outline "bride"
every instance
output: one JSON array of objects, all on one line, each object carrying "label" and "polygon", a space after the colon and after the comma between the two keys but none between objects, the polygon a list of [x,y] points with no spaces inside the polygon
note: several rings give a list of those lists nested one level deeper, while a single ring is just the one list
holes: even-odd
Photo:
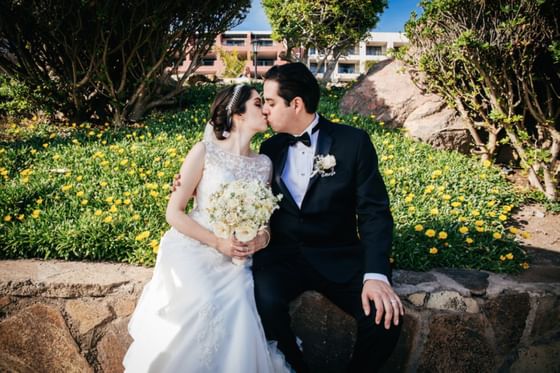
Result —
[{"label": "bride", "polygon": [[[211,119],[202,142],[196,143],[186,157],[180,171],[181,184],[171,196],[166,211],[167,222],[172,226],[162,238],[152,279],[145,287],[129,324],[129,332],[134,340],[124,358],[123,364],[126,372],[285,372],[290,370],[282,355],[273,344],[267,342],[255,304],[251,269],[246,265],[234,265],[231,258],[244,258],[265,247],[270,237],[268,230],[261,231],[253,241],[242,243],[233,238],[223,239],[212,233],[206,210],[210,196],[222,183],[237,180],[259,180],[269,184],[272,171],[271,161],[266,156],[253,153],[249,146],[252,136],[267,129],[266,119],[261,110],[261,100],[256,90],[246,85],[238,85],[218,92],[211,109]],[[196,205],[188,215],[184,212],[188,202],[194,196]]]}]

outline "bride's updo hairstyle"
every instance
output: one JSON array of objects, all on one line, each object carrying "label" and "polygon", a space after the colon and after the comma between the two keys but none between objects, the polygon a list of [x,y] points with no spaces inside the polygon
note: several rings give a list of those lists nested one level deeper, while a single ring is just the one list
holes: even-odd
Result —
[{"label": "bride's updo hairstyle", "polygon": [[218,92],[210,110],[210,123],[213,127],[214,134],[218,140],[222,140],[228,137],[233,125],[232,118],[234,114],[243,114],[246,110],[246,103],[249,99],[254,88],[242,84],[226,88]]}]

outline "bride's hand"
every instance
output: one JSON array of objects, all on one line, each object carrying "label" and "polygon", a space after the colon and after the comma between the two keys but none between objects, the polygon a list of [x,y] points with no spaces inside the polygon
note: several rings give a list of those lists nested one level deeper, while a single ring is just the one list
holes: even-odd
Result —
[{"label": "bride's hand", "polygon": [[245,257],[246,256],[251,255],[263,249],[268,245],[270,237],[270,233],[266,229],[262,229],[258,231],[257,236],[253,239],[249,241],[245,242],[241,242],[234,238],[235,243],[239,246],[244,246],[245,250],[243,253]]},{"label": "bride's hand", "polygon": [[242,259],[247,256],[251,254],[248,249],[246,244],[239,241],[233,236],[227,239],[219,238],[218,241],[217,250],[227,256],[234,258]]}]

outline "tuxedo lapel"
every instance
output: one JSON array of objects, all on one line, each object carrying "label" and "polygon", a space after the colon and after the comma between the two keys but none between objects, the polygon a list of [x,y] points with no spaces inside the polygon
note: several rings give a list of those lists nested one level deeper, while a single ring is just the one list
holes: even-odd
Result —
[{"label": "tuxedo lapel", "polygon": [[[321,117],[320,122],[321,127],[319,128],[319,132],[315,154],[315,156],[320,155],[328,155],[330,151],[333,140],[332,136],[328,130],[325,119]],[[313,187],[321,176],[317,172],[310,180],[302,203],[302,207],[308,194]],[[313,162],[315,163],[315,159]]]}]

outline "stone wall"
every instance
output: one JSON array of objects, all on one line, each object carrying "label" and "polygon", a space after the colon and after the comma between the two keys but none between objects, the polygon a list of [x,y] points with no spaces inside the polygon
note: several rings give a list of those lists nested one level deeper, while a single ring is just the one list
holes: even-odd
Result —
[{"label": "stone wall", "polygon": [[[439,270],[426,273],[396,271],[394,277],[395,287],[406,307],[403,331],[396,350],[384,370],[388,372],[560,372],[560,277],[551,276],[514,277],[475,271],[453,270]],[[0,261],[0,371],[15,372],[122,372],[121,360],[131,340],[127,333],[127,324],[142,288],[151,276],[151,269],[118,264],[23,260],[19,261]],[[292,303],[293,327],[303,341],[303,348],[315,372],[341,372],[349,358],[355,336],[355,325],[353,320],[317,293],[308,292]]]}]

